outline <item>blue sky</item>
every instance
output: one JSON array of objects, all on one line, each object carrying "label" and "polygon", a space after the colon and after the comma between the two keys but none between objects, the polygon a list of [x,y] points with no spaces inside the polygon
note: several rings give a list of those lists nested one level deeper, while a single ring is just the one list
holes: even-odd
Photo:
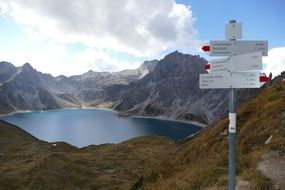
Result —
[{"label": "blue sky", "polygon": [[269,40],[269,48],[280,47],[285,46],[285,0],[234,0],[236,1],[228,0],[186,0],[182,1],[176,1],[191,6],[193,13],[193,17],[197,17],[197,23],[193,26],[199,30],[199,38],[204,40],[215,39],[224,39],[224,34],[223,30],[225,23],[233,19],[243,23],[243,39],[248,40]]},{"label": "blue sky", "polygon": [[132,69],[138,67],[144,60],[161,59],[168,53],[178,50],[184,53],[197,54],[209,59],[200,49],[204,42],[211,40],[224,40],[224,26],[229,20],[234,19],[243,23],[243,40],[269,40],[269,56],[263,59],[266,73],[273,72],[275,76],[285,69],[285,1],[281,0],[242,0],[238,1],[222,0],[158,0],[154,1],[148,0],[134,1],[130,0],[106,1],[92,0],[81,1],[71,0],[67,4],[62,1],[29,0],[17,1],[0,0],[0,61],[10,61],[18,67],[28,62],[39,71],[49,73],[55,76],[62,74],[67,75],[81,74],[89,70],[102,71],[116,71],[124,69]]}]

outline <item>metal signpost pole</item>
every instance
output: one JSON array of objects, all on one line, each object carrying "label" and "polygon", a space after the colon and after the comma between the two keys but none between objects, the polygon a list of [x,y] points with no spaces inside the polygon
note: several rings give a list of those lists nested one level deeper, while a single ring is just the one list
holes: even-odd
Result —
[{"label": "metal signpost pole", "polygon": [[[235,167],[236,159],[236,89],[234,88],[230,88],[229,91],[229,140],[229,164],[229,190],[235,190],[235,181],[236,165]],[[233,20],[229,22],[231,24],[236,22],[237,21]],[[235,41],[235,39],[230,39],[233,41]]]},{"label": "metal signpost pole", "polygon": [[235,167],[236,159],[236,133],[234,132],[236,129],[236,89],[234,88],[230,88],[229,91],[229,118],[230,122],[229,127],[229,190],[235,190],[235,181],[236,165]]}]

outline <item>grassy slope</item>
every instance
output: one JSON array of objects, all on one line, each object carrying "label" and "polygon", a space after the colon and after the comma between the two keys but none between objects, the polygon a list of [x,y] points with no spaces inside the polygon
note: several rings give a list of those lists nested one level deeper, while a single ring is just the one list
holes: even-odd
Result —
[{"label": "grassy slope", "polygon": [[167,158],[174,155],[177,150],[178,145],[173,141],[167,138],[161,137],[143,137],[137,138],[118,144],[108,144],[96,146],[91,146],[80,149],[64,143],[57,143],[57,147],[49,143],[40,141],[17,127],[0,120],[0,189],[82,189],[129,189],[135,180],[139,177],[138,174],[146,175]]},{"label": "grassy slope", "polygon": [[[203,132],[192,139],[177,143],[167,138],[161,137],[140,137],[118,144],[108,144],[96,146],[91,146],[79,149],[65,143],[56,143],[57,146],[39,140],[13,125],[0,121],[0,189],[103,189],[129,189],[134,183],[136,187],[143,185],[147,189],[204,189],[208,187],[226,188],[227,182],[227,160],[228,150],[227,132],[228,120],[224,119],[214,124]],[[274,150],[284,152],[285,142],[285,83],[262,90],[256,99],[240,106],[238,113],[238,134],[237,138],[238,146],[237,175],[251,182],[251,189],[272,189],[272,182],[256,169],[256,164],[264,153]],[[271,142],[265,145],[264,143],[270,135],[273,135]],[[160,177],[156,180],[158,172]],[[150,175],[153,170],[155,175]],[[150,176],[145,178],[139,176]]]},{"label": "grassy slope", "polygon": [[[256,169],[257,163],[265,153],[275,150],[280,151],[284,156],[285,148],[285,81],[281,84],[278,84],[261,91],[257,98],[240,106],[237,115],[237,175],[242,178],[251,182],[251,189],[273,189],[272,181],[264,176],[261,172]],[[214,189],[227,189],[228,148],[227,132],[228,124],[228,120],[226,118],[214,124],[208,129],[191,140],[181,143],[182,151],[178,152],[175,158],[169,160],[160,166],[159,172],[161,173],[160,179],[154,183],[146,184],[146,189],[206,189],[210,187]],[[265,141],[272,135],[271,143],[265,144]]]}]

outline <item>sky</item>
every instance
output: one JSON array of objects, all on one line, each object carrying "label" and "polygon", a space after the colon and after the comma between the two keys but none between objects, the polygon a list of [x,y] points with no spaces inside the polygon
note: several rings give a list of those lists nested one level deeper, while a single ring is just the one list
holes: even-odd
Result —
[{"label": "sky", "polygon": [[176,50],[184,53],[202,56],[209,60],[216,57],[209,57],[200,49],[208,40],[224,40],[224,30],[225,24],[234,19],[243,24],[243,40],[268,40],[269,44],[268,56],[263,58],[263,71],[268,75],[271,71],[274,76],[285,70],[285,0],[279,0],[184,0],[68,0],[0,0],[0,61],[8,61],[19,67],[27,62],[39,71],[52,74],[53,76],[64,75],[68,76],[85,73],[90,70],[99,71],[108,71],[112,72],[127,69],[135,69],[146,60],[161,59],[167,54]]}]

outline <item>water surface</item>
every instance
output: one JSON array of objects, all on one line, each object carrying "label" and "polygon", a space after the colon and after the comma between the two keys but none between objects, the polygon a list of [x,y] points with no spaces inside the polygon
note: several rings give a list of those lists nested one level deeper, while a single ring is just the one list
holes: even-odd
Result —
[{"label": "water surface", "polygon": [[118,143],[139,136],[152,135],[167,136],[177,140],[184,138],[200,130],[201,127],[186,123],[171,121],[154,119],[142,118],[121,117],[117,117],[116,113],[110,110],[94,109],[62,109],[64,110],[59,110],[40,112],[16,113],[12,115],[1,116],[0,119],[16,125],[38,138],[49,142],[64,141],[77,147],[81,147],[93,144],[114,143]]}]

